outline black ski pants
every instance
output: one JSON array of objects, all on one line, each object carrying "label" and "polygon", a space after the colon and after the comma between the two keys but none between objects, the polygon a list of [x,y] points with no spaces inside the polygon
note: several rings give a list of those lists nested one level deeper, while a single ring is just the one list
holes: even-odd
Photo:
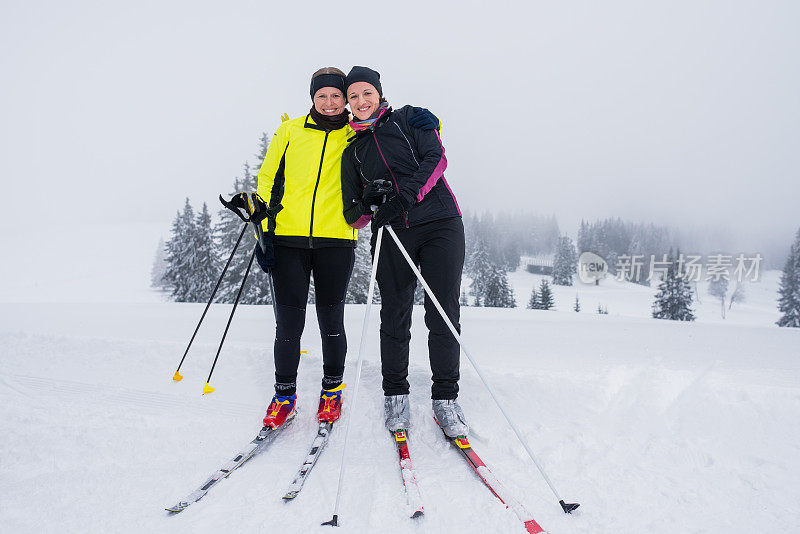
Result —
[{"label": "black ski pants", "polygon": [[[377,280],[381,297],[380,345],[384,395],[409,394],[408,372],[413,302],[417,279],[391,236],[384,230],[377,272]],[[419,267],[423,277],[441,304],[450,320],[460,333],[460,288],[465,252],[464,228],[460,216],[394,230],[411,258]],[[460,346],[426,293],[425,298],[425,322],[429,331],[428,340],[429,359],[432,373],[432,399],[456,399],[458,394]],[[374,231],[372,242],[373,258],[377,235]]]},{"label": "black ski pants", "polygon": [[272,274],[275,291],[276,331],[274,350],[276,393],[283,395],[295,394],[296,380],[300,357],[300,342],[304,327],[311,273],[313,273],[317,316],[322,340],[323,372],[323,387],[337,386],[343,376],[347,345],[344,324],[344,303],[348,284],[354,264],[354,249],[350,247],[333,247],[313,249],[298,248],[275,245],[275,264]]}]

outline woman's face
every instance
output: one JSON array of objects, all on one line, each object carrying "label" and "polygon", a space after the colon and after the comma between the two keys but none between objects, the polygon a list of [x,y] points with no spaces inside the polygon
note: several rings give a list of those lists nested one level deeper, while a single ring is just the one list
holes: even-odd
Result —
[{"label": "woman's face", "polygon": [[354,115],[360,120],[366,120],[377,110],[380,104],[380,97],[378,92],[374,86],[366,82],[356,82],[348,87],[348,103]]},{"label": "woman's face", "polygon": [[344,110],[346,104],[343,93],[338,89],[331,87],[323,87],[316,92],[313,100],[316,111],[323,115],[330,116],[340,115]]}]

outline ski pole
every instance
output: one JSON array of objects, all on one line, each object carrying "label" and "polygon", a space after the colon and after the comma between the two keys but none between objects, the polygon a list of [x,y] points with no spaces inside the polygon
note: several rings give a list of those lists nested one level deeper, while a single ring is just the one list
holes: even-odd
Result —
[{"label": "ski pole", "polygon": [[434,294],[411,259],[408,253],[391,227],[387,226],[387,230],[393,239],[412,270],[423,286],[426,292],[462,349],[480,378],[526,451],[537,467],[545,480],[556,497],[565,513],[570,513],[578,507],[579,503],[565,503],[559,494],[535,455],[505,409],[474,358],[470,354],[463,341]]},{"label": "ski pole", "polygon": [[209,385],[210,379],[213,373],[216,364],[219,357],[227,334],[246,282],[255,256],[255,249],[251,255],[251,256],[241,284],[236,296],[230,316],[227,323],[214,360],[206,383],[202,393],[205,394],[213,392],[216,389]]},{"label": "ski pole", "polygon": [[338,526],[338,514],[343,485],[344,476],[346,461],[346,455],[349,433],[352,421],[352,417],[354,410],[357,397],[368,327],[368,321],[372,304],[376,274],[383,233],[383,227],[379,227],[377,236],[375,252],[373,260],[369,285],[366,308],[362,327],[362,331],[357,362],[355,381],[352,400],[347,415],[347,422],[342,453],[336,500],[332,519],[321,524],[323,525]]},{"label": "ski pole", "polygon": [[196,336],[210,306],[214,298],[224,276],[246,231],[247,223],[245,222],[241,232],[226,263],[218,280],[212,292],[208,302],[197,325],[175,373],[173,377],[174,382],[182,380],[183,376],[178,373],[185,359]]},{"label": "ski pole", "polygon": [[[262,253],[266,253],[266,246],[264,242],[264,238],[263,229],[260,222],[256,222],[254,225],[255,228],[257,241]],[[266,272],[268,281],[274,317],[277,325],[277,312],[275,306],[275,297],[274,286],[271,272]],[[253,204],[257,205],[254,199]],[[256,193],[251,194],[256,196]]]}]

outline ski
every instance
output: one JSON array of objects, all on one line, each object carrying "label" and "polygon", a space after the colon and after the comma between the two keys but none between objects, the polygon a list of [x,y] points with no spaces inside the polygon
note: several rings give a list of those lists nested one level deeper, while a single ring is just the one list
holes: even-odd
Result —
[{"label": "ski", "polygon": [[484,463],[472,448],[467,437],[461,436],[455,438],[451,438],[445,434],[445,436],[458,450],[470,466],[494,495],[503,503],[514,512],[523,523],[527,533],[534,534],[545,532],[532,516],[517,499],[515,499],[499,481],[489,468]]},{"label": "ski", "polygon": [[409,452],[406,431],[404,430],[391,431],[395,441],[399,456],[401,474],[406,494],[407,502],[411,518],[417,518],[424,515],[424,510],[419,486],[414,473]]},{"label": "ski", "polygon": [[252,441],[233,458],[222,467],[211,475],[201,486],[174,505],[165,509],[168,511],[174,513],[180,512],[206,495],[210,489],[216,485],[219,481],[225,478],[254,456],[264,451],[274,440],[277,435],[293,421],[294,415],[280,427],[277,430],[267,426],[263,427]]},{"label": "ski", "polygon": [[303,487],[308,475],[316,463],[328,441],[333,426],[333,422],[320,422],[317,434],[314,439],[310,449],[302,465],[298,471],[284,496],[282,498],[286,501],[292,500],[299,494]]}]

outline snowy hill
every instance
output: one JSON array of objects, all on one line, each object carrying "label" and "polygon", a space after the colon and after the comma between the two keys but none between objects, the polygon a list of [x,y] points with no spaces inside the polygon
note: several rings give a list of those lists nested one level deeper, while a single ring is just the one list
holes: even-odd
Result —
[{"label": "snowy hill", "polygon": [[[798,419],[800,415],[800,331],[774,327],[774,274],[768,273],[762,286],[752,285],[748,305],[735,306],[727,321],[713,318],[719,307],[706,296],[695,324],[648,319],[653,289],[607,281],[599,286],[554,287],[558,311],[464,308],[462,324],[465,339],[563,497],[583,504],[575,516],[565,516],[464,357],[462,361],[461,401],[472,427],[474,447],[496,474],[550,533],[795,532],[800,521],[800,467]],[[287,504],[280,499],[312,440],[321,369],[320,345],[314,313],[308,315],[299,380],[299,416],[283,438],[180,515],[171,518],[162,509],[190,491],[254,436],[272,391],[271,309],[241,306],[212,380],[216,393],[200,396],[230,306],[214,305],[183,368],[184,382],[169,380],[204,306],[172,303],[0,304],[0,429],[0,524],[6,532],[325,532],[333,507],[345,425],[338,427],[300,497]],[[377,309],[373,309],[367,355],[351,438],[351,459],[341,509],[342,532],[412,531],[417,532],[523,532],[518,519],[488,492],[439,432],[430,417],[429,374],[422,308],[416,307],[411,351],[412,419],[410,446],[427,513],[418,522],[407,519],[395,449],[381,423],[382,402],[377,344]],[[355,362],[364,305],[347,306],[350,362]],[[526,301],[537,276],[518,271],[511,276],[518,302]],[[586,312],[571,311],[576,290]],[[597,301],[608,305],[609,315],[595,314]],[[345,377],[352,384],[354,364]]]}]

